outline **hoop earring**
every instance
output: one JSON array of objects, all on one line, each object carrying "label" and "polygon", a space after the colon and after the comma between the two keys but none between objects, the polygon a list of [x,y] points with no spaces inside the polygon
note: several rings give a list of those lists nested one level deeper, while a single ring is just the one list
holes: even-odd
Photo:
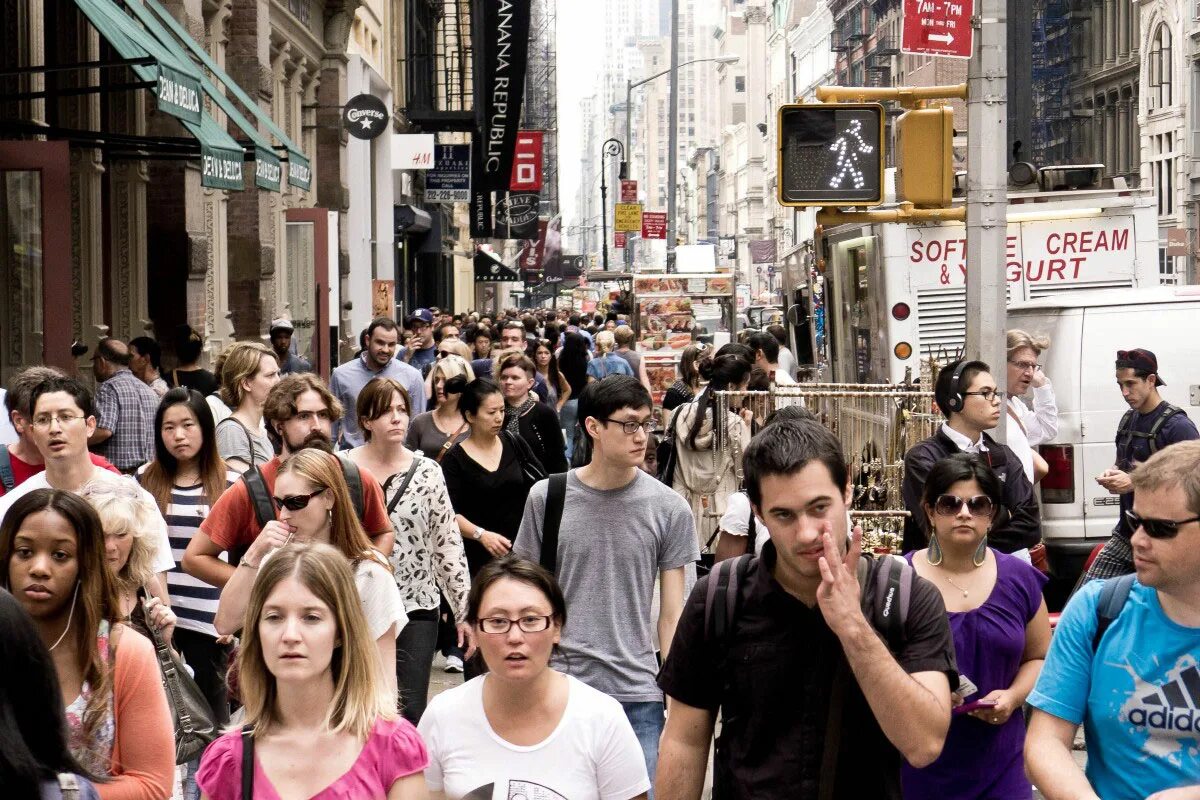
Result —
[{"label": "hoop earring", "polygon": [[943,561],[944,555],[942,548],[938,539],[936,533],[931,533],[926,557],[929,564],[936,566],[940,565]]},{"label": "hoop earring", "polygon": [[985,563],[987,552],[987,537],[986,533],[974,552],[972,560],[975,567],[980,567]]}]

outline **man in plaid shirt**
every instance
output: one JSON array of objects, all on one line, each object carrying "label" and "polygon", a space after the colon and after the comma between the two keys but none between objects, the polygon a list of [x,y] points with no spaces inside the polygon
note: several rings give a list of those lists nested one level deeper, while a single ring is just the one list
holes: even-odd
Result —
[{"label": "man in plaid shirt", "polygon": [[98,386],[95,397],[97,427],[88,442],[90,448],[106,458],[122,472],[133,473],[140,465],[154,458],[154,421],[159,399],[155,392],[132,373],[129,367],[131,358],[128,344],[114,338],[106,338],[99,341],[93,360],[93,367]]}]

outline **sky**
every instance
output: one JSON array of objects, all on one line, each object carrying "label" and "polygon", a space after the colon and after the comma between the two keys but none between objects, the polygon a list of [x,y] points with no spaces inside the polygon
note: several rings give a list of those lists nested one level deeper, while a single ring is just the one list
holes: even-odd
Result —
[{"label": "sky", "polygon": [[560,205],[564,218],[564,227],[581,223],[575,210],[577,190],[581,179],[579,153],[584,144],[581,140],[582,122],[580,115],[580,100],[597,92],[598,78],[604,62],[602,27],[603,23],[603,2],[560,1],[558,5],[557,32],[557,67],[559,150],[559,191]]}]

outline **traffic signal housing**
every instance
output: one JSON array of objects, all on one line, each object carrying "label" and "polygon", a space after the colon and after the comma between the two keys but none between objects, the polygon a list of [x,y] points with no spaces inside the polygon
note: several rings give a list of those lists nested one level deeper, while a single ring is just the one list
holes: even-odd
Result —
[{"label": "traffic signal housing", "polygon": [[884,143],[884,107],[878,103],[816,103],[782,105],[778,112],[778,201],[784,206],[873,206],[883,203],[885,154]]},{"label": "traffic signal housing", "polygon": [[954,176],[952,155],[953,137],[953,112],[952,107],[944,105],[910,110],[898,117],[894,124],[896,147],[896,195],[898,201],[911,203],[918,208],[942,208],[950,206],[952,201]]}]

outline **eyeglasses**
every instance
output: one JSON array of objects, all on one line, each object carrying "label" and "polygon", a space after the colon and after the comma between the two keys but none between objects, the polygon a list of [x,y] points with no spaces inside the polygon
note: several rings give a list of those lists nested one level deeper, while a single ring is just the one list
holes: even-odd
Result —
[{"label": "eyeglasses", "polygon": [[289,496],[284,498],[272,497],[273,501],[277,507],[285,508],[293,512],[303,510],[308,506],[312,499],[324,492],[327,487],[323,487],[307,495],[299,495]]},{"label": "eyeglasses", "polygon": [[1147,518],[1142,517],[1131,510],[1125,512],[1125,517],[1130,527],[1136,531],[1139,528],[1143,529],[1147,535],[1154,539],[1173,539],[1179,532],[1180,526],[1190,523],[1200,521],[1200,516],[1178,521]]},{"label": "eyeglasses", "polygon": [[970,515],[974,517],[982,517],[991,516],[993,511],[993,502],[987,495],[980,495],[967,498],[961,498],[954,495],[945,494],[939,496],[934,503],[934,512],[941,516],[954,516],[958,514],[964,503]]},{"label": "eyeglasses", "polygon": [[654,425],[652,421],[639,422],[635,421],[622,421],[605,418],[599,420],[604,423],[612,423],[621,426],[622,430],[626,435],[630,436],[635,435],[639,429],[644,433],[649,434],[653,429]]},{"label": "eyeglasses", "polygon": [[482,632],[490,634],[505,634],[509,632],[515,622],[523,633],[536,633],[545,631],[549,629],[553,616],[549,615],[542,616],[530,615],[515,620],[502,617],[491,617],[478,620],[478,627]]},{"label": "eyeglasses", "polygon": [[85,419],[82,415],[69,414],[55,415],[43,414],[34,418],[31,423],[34,428],[42,430],[48,429],[56,421],[61,427],[65,427],[77,421]]},{"label": "eyeglasses", "polygon": [[1008,363],[1016,367],[1023,372],[1041,369],[1042,365],[1040,363],[1027,361],[1009,361]]},{"label": "eyeglasses", "polygon": [[979,396],[989,403],[1002,403],[1006,396],[1006,392],[995,389],[990,388],[972,392],[963,392],[963,396]]}]

